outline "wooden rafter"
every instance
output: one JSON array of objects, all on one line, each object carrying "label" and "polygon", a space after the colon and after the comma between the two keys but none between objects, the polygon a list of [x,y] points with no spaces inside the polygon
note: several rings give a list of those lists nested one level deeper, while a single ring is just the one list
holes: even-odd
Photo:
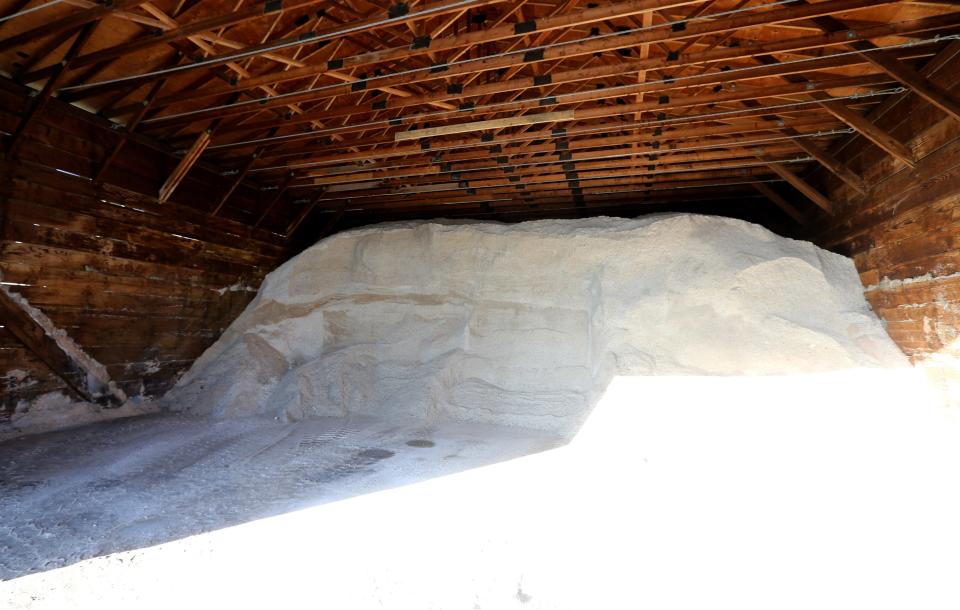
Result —
[{"label": "wooden rafter", "polygon": [[778,193],[765,183],[761,182],[755,182],[751,185],[765,197],[776,205],[799,224],[807,224],[808,220],[798,209]]},{"label": "wooden rafter", "polygon": [[30,125],[35,116],[43,110],[57,86],[60,80],[64,75],[74,59],[88,41],[97,24],[94,19],[81,26],[65,55],[57,65],[57,69],[50,77],[45,85],[30,103],[7,142],[7,150],[14,153],[22,135]]},{"label": "wooden rafter", "polygon": [[[443,0],[421,7],[400,17],[391,18],[381,14],[352,24],[349,29],[335,27],[314,32],[310,35],[284,40],[275,40],[204,59],[203,67],[225,64],[241,57],[262,55],[279,47],[288,48],[329,41],[343,36],[372,31],[393,24],[461,10],[465,5],[482,6],[499,2],[504,0]],[[255,5],[249,9],[238,11],[174,29],[156,37],[140,39],[131,43],[95,52],[78,58],[77,67],[112,59],[159,44],[170,42],[251,19],[260,18],[269,13]],[[128,82],[141,83],[156,79],[155,77],[134,75]],[[310,0],[297,6],[317,4],[319,0]],[[184,69],[196,69],[187,65]]]},{"label": "wooden rafter", "polygon": [[[494,216],[549,210],[639,209],[649,201],[678,201],[717,190],[777,206],[794,221],[804,222],[814,207],[830,212],[821,168],[861,195],[870,195],[855,154],[839,154],[845,133],[854,132],[904,164],[914,164],[914,153],[889,121],[877,122],[908,90],[955,119],[960,118],[954,79],[945,68],[960,55],[960,8],[889,0],[825,0],[767,4],[754,0],[615,0],[611,2],[507,0],[356,1],[349,0],[230,3],[235,10],[209,11],[214,0],[196,0],[185,10],[149,1],[117,0],[109,7],[94,0],[66,0],[50,30],[4,22],[0,46],[30,42],[14,66],[0,66],[40,90],[33,102],[60,98],[117,121],[116,132],[90,170],[95,183],[123,179],[116,167],[130,142],[148,142],[183,154],[157,194],[160,201],[193,197],[194,188],[175,194],[191,171],[204,173],[213,194],[197,210],[213,222],[242,218],[251,231],[290,235],[306,225],[314,232],[335,217],[338,223],[444,212]],[[57,58],[83,24],[69,26],[95,15],[123,25],[124,38],[100,28],[95,41]],[[40,111],[25,103],[28,119]]]},{"label": "wooden rafter", "polygon": [[759,156],[765,165],[793,186],[821,208],[828,213],[832,213],[835,206],[829,199],[789,169],[769,158],[765,156]]},{"label": "wooden rafter", "polygon": [[[116,11],[132,8],[140,4],[144,0],[115,0],[110,3],[106,3],[68,15],[28,30],[21,32],[0,40],[0,52],[5,51],[36,39],[54,35],[66,30],[73,30],[90,23],[98,21]],[[56,66],[52,66],[49,71],[48,77],[52,76],[57,70]],[[80,57],[76,57],[73,61],[78,61]]]},{"label": "wooden rafter", "polygon": [[[460,62],[456,65],[448,65],[441,71],[426,71],[376,79],[379,85],[419,84],[433,80],[496,70],[528,66],[535,63],[614,51],[620,48],[659,42],[678,41],[732,31],[743,27],[772,24],[836,12],[870,4],[869,0],[827,0],[829,1],[800,9],[778,9],[765,12],[718,19],[690,25],[676,31],[668,27],[610,38],[571,41],[533,54],[516,53]],[[710,57],[693,57],[689,62],[714,61],[755,55],[758,51],[732,47],[715,53]],[[354,85],[341,88],[302,92],[289,98],[299,101],[318,100],[330,95],[350,93]],[[232,88],[165,98],[159,101],[160,106],[236,90]],[[299,73],[294,69],[278,74],[246,81],[243,86],[248,87],[290,78]],[[657,58],[636,61],[621,69],[629,72],[663,66],[663,57]],[[805,45],[822,46],[825,36],[813,36],[808,40],[786,41],[786,49],[803,49]],[[227,114],[218,109],[192,116],[197,120],[206,116]],[[781,48],[775,43],[770,43],[767,52],[777,52]],[[670,65],[684,65],[680,58],[669,58]],[[843,34],[825,40],[844,41]],[[532,79],[522,84],[527,87],[532,86]],[[612,75],[607,71],[604,76]]]},{"label": "wooden rafter", "polygon": [[170,197],[199,158],[209,143],[210,141],[210,130],[204,130],[196,139],[161,187],[158,196],[158,201],[161,203],[168,201]]}]

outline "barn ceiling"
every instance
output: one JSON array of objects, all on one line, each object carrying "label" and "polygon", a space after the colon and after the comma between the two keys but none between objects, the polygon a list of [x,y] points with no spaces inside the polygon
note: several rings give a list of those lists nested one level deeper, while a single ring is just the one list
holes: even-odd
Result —
[{"label": "barn ceiling", "polygon": [[32,105],[8,140],[22,138],[48,99],[58,98],[109,119],[121,137],[97,164],[94,182],[116,161],[130,135],[149,136],[174,150],[180,159],[156,194],[160,203],[170,198],[197,162],[216,168],[226,181],[211,190],[209,214],[220,215],[241,183],[267,194],[250,213],[251,222],[281,212],[292,229],[312,212],[323,212],[330,221],[355,212],[387,219],[407,215],[466,215],[625,206],[711,197],[762,196],[796,220],[833,209],[810,175],[824,171],[863,193],[870,188],[834,154],[855,134],[908,166],[914,162],[910,149],[870,121],[870,112],[891,97],[911,92],[959,119],[960,106],[950,94],[927,80],[922,69],[933,59],[957,54],[960,13],[957,3],[862,0],[626,0],[617,2],[457,0],[392,2],[388,0],[151,0],[8,0],[0,4],[0,67],[10,78],[37,90]]}]

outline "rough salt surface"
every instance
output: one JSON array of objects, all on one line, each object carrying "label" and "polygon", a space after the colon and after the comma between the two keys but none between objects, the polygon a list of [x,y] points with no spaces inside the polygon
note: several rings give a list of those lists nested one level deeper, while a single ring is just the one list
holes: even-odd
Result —
[{"label": "rough salt surface", "polygon": [[630,220],[607,218],[539,221],[515,224],[428,222],[379,225],[337,234],[316,244],[270,274],[246,310],[164,398],[167,406],[220,416],[269,415],[292,421],[308,416],[361,414],[432,421],[457,420],[516,425],[570,434],[615,376],[682,375],[758,375],[804,373],[867,367],[900,367],[908,364],[870,310],[852,261],[808,243],[782,238],[757,225],[727,218],[690,215],[665,215]]}]

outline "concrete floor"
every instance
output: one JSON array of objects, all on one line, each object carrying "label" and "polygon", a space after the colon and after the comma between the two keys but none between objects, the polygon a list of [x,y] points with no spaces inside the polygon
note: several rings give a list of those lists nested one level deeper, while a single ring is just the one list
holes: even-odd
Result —
[{"label": "concrete floor", "polygon": [[740,378],[706,377],[617,378],[570,444],[528,430],[451,423],[429,428],[375,420],[318,419],[290,425],[260,420],[209,422],[164,416],[118,422],[0,445],[0,541],[1,607],[39,609],[298,608],[488,610],[581,610],[585,608],[894,609],[954,610],[960,606],[960,484],[960,416],[923,397],[924,387],[910,372],[849,370],[816,375]]},{"label": "concrete floor", "polygon": [[429,427],[365,418],[319,418],[286,425],[258,417],[218,421],[172,415],[155,415],[103,423],[67,431],[26,437],[0,444],[0,581],[65,566],[85,559],[158,544],[360,494],[406,484],[536,452],[555,446],[558,440],[543,432],[486,425],[451,423]]}]

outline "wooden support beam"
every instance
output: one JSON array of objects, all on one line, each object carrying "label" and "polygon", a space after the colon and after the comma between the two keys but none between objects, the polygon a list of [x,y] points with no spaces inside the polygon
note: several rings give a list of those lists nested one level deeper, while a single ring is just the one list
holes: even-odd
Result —
[{"label": "wooden support beam", "polygon": [[[817,101],[822,107],[885,150],[911,167],[915,164],[912,153],[894,137],[855,111],[847,107],[845,103],[832,97],[821,89],[816,86],[816,81],[811,81],[800,74],[788,74],[781,77],[788,83],[803,85],[808,88],[811,98]],[[757,61],[768,66],[775,66],[780,64],[779,60],[771,55],[764,54],[754,57]]]},{"label": "wooden support beam", "polygon": [[159,190],[158,199],[159,203],[165,203],[170,197],[186,175],[202,154],[210,142],[211,131],[208,129],[201,132],[165,182]]},{"label": "wooden support beam", "polygon": [[[412,205],[425,206],[446,205],[456,202],[488,202],[526,198],[538,200],[549,197],[562,197],[569,201],[573,193],[569,184],[562,179],[536,184],[525,185],[522,189],[515,188],[516,184],[494,186],[477,190],[475,194],[464,193],[453,185],[443,190],[420,191],[415,198],[408,192],[396,192],[381,196],[368,195],[356,196],[350,193],[338,193],[328,192],[318,198],[318,203],[347,204],[349,208],[376,209]],[[657,191],[670,191],[674,193],[694,188],[708,188],[738,186],[761,179],[769,179],[774,174],[758,162],[756,167],[746,168],[711,169],[670,175],[645,173],[629,174],[621,172],[615,174],[582,180],[579,189],[583,194],[642,193]]]},{"label": "wooden support beam", "polygon": [[[0,287],[0,321],[20,342],[62,380],[75,395],[84,401],[118,405],[126,400],[126,396],[106,376],[105,370],[96,370],[97,363],[84,354],[82,356],[75,349],[68,353],[55,337],[51,321],[26,303],[22,297],[11,292],[5,287]],[[89,384],[95,379],[101,387],[90,389]]]},{"label": "wooden support beam", "polygon": [[[433,154],[411,146],[397,147],[389,151],[381,151],[378,159],[366,159],[367,153],[363,151],[349,155],[335,154],[305,158],[302,163],[276,166],[269,171],[287,171],[291,168],[312,175],[336,175],[399,168],[434,165]],[[661,133],[661,145],[672,150],[703,146],[740,145],[755,144],[774,128],[768,121],[742,120],[725,125],[680,125]],[[500,145],[501,150],[497,155],[509,158],[511,164],[521,164],[528,161],[536,161],[535,156],[557,154],[556,143],[528,144],[521,146],[509,145],[524,140],[553,139],[555,135],[548,131],[525,132],[523,140],[508,135],[497,137],[487,143],[478,138],[473,146],[467,146],[468,140],[451,143],[443,158],[447,163],[475,162],[490,163],[490,145]],[[574,157],[580,152],[599,149],[608,149],[615,154],[638,141],[638,134],[601,137],[593,130],[571,128],[566,134],[573,139],[564,143],[567,149]],[[784,127],[797,130],[797,135],[807,137],[810,129],[831,129],[842,127],[844,123],[834,120],[827,122],[819,115],[810,114],[802,116],[785,118],[781,121]],[[658,152],[652,149],[652,141],[648,141],[640,148],[643,153]],[[649,136],[652,129],[648,124],[640,134]],[[635,130],[640,126],[629,124],[624,126],[624,130]],[[358,159],[366,162],[355,163]]]},{"label": "wooden support beam", "polygon": [[123,10],[135,7],[143,2],[143,0],[115,0],[83,11],[78,11],[26,31],[20,32],[4,39],[0,40],[0,52],[6,51],[20,45],[28,43],[63,31],[81,27],[87,24],[97,21],[115,11]]},{"label": "wooden support beam", "polygon": [[[760,196],[748,190],[749,183],[741,182],[730,186],[706,185],[685,190],[683,197],[679,198],[669,190],[655,189],[651,192],[642,192],[632,189],[615,192],[594,193],[584,192],[582,202],[574,202],[570,196],[559,195],[533,199],[514,196],[460,201],[446,205],[442,208],[421,206],[411,202],[399,202],[395,205],[375,210],[351,207],[347,212],[370,213],[377,212],[377,218],[389,219],[399,212],[411,212],[446,217],[480,216],[507,213],[532,213],[536,216],[561,210],[573,210],[583,213],[587,208],[595,212],[604,209],[616,209],[617,207],[660,204],[683,204],[698,201],[709,201],[716,202],[733,198],[738,202],[746,198]],[[532,210],[531,205],[536,205],[536,212]]]},{"label": "wooden support beam", "polygon": [[916,162],[912,153],[904,144],[854,110],[850,109],[842,102],[831,98],[828,94],[821,92],[810,94],[829,112],[884,150],[910,167],[915,167]]},{"label": "wooden support beam", "polygon": [[[613,118],[645,111],[659,112],[667,108],[674,110],[684,107],[706,107],[729,102],[777,97],[792,94],[822,91],[847,87],[867,87],[889,83],[890,77],[883,74],[821,80],[812,85],[801,83],[790,83],[768,87],[746,88],[709,94],[665,96],[638,103],[608,105],[510,117],[509,121],[516,120],[516,125],[529,125],[554,121],[605,119],[610,121],[610,131],[626,128],[627,124]],[[496,125],[494,120],[455,124],[442,127],[398,132],[389,139],[394,142],[495,128],[485,125]],[[283,135],[272,141],[260,140],[244,140],[228,143],[218,143],[210,151],[246,148],[255,145],[269,148],[301,140],[314,140],[321,134],[306,132]],[[498,112],[509,112],[543,108],[543,104],[535,100],[506,103],[498,107]],[[609,95],[601,90],[590,90],[571,94],[562,104],[576,103]],[[354,132],[365,128],[352,125],[327,129],[326,134],[342,134]],[[445,141],[435,145],[431,144],[430,148],[439,149],[449,144]],[[354,140],[353,145],[372,143],[362,140]],[[646,85],[633,85],[629,87],[643,87]],[[377,157],[376,153],[372,152],[370,157]]]},{"label": "wooden support beam", "polygon": [[322,190],[320,195],[309,203],[310,204],[305,205],[302,211],[288,226],[285,234],[287,238],[291,237],[293,234],[312,212],[316,207],[323,192]]},{"label": "wooden support beam", "polygon": [[[373,114],[383,110],[398,110],[448,100],[461,100],[467,98],[528,90],[537,86],[537,77],[525,77],[465,88],[457,94],[444,90],[381,103],[382,108],[367,104],[327,111],[309,111],[287,120],[270,119],[253,122],[239,122],[224,127],[219,134],[254,131],[280,125],[286,126],[311,120],[328,120],[361,114]],[[685,78],[672,84],[656,81],[648,83],[640,82],[635,87],[586,91],[576,95],[566,94],[559,103],[565,103],[624,97],[636,92],[639,96],[649,93],[688,89],[694,86],[733,82],[794,73],[798,67],[773,65],[765,67],[761,66],[734,74],[711,72]],[[655,65],[648,60],[640,59],[621,63],[551,73],[548,80],[554,85],[574,83],[633,72],[637,66]],[[245,106],[191,114],[178,118],[174,116],[156,118],[149,121],[152,127],[167,127],[171,125],[184,125],[202,118],[236,115],[254,112],[275,103],[267,101],[262,104],[249,103]],[[537,99],[519,102],[507,100],[492,104],[477,102],[472,110],[468,105],[456,115],[459,117],[536,108],[540,105]],[[844,67],[868,63],[861,58],[853,56],[826,57],[804,63],[804,69],[813,70]],[[429,119],[410,113],[396,118],[406,124]]]},{"label": "wooden support beam", "polygon": [[[462,61],[440,72],[408,72],[378,78],[369,85],[376,86],[412,84],[500,69],[526,66],[543,61],[560,60],[637,45],[692,38],[735,30],[740,24],[763,25],[801,17],[788,9],[771,11],[693,23],[678,32],[666,27],[615,37],[568,42],[548,48],[529,57],[521,52]],[[739,47],[716,49],[709,53],[691,54],[690,58],[679,57],[669,65],[681,66],[692,61],[709,61],[754,55],[760,51],[756,49]],[[785,49],[824,46],[825,41],[846,42],[844,35],[825,35],[821,34],[804,41],[771,41],[768,52],[778,52]],[[353,85],[337,88],[291,93],[287,99],[294,101],[315,101],[335,95],[350,94]],[[252,104],[247,108],[216,109],[191,115],[187,121],[252,112],[263,108]],[[620,68],[620,73],[663,67],[663,57],[625,62]],[[159,104],[175,103],[228,92],[231,88],[220,88],[212,90],[165,97]],[[807,8],[804,14],[825,13],[844,7],[858,6],[866,3],[838,4],[854,0],[830,0]],[[282,71],[276,76],[258,77],[239,83],[238,87],[248,87],[268,81],[274,82],[302,75],[298,69]],[[611,76],[617,75],[610,66],[599,66],[588,75],[578,75],[575,70],[563,74],[563,82],[571,82],[595,77],[598,71]],[[465,91],[458,96],[464,97],[502,92],[494,82],[490,91],[479,88]],[[534,86],[532,77],[528,77],[521,83],[511,82],[512,89]],[[158,118],[150,123],[171,125],[183,122],[168,118]],[[311,73],[323,72],[316,66],[310,66]],[[390,103],[386,108],[393,108],[399,105]],[[267,100],[266,106],[277,103]]]},{"label": "wooden support beam", "polygon": [[[960,102],[949,91],[931,82],[921,74],[891,55],[886,51],[880,50],[871,41],[852,41],[847,47],[859,51],[864,58],[896,79],[916,94],[942,110],[955,120],[960,121]],[[822,16],[813,20],[825,33],[831,33],[847,30],[847,25],[842,21],[831,16]],[[802,4],[808,4],[807,0],[803,0]]]},{"label": "wooden support beam", "polygon": [[[58,48],[76,35],[77,30],[65,30],[53,36],[47,38],[44,44],[32,51],[29,58],[24,60],[21,67],[17,69],[13,72],[13,79],[23,84],[28,84],[34,82],[34,80],[29,79],[29,73],[35,66],[40,64]],[[55,61],[49,70],[53,75],[58,71],[59,67]]]},{"label": "wooden support beam", "polygon": [[805,181],[783,165],[779,163],[773,162],[770,158],[761,156],[759,158],[766,166],[792,185],[825,211],[829,213],[833,213],[834,205],[828,198],[811,186]]},{"label": "wooden support beam", "polygon": [[213,217],[217,215],[231,196],[246,177],[260,154],[260,149],[251,154],[247,163],[241,168],[227,189],[218,200],[214,208],[210,213]]},{"label": "wooden support beam", "polygon": [[317,239],[322,239],[332,234],[343,216],[347,207],[347,204],[341,204],[337,209],[333,216],[324,225],[319,232]]},{"label": "wooden support beam", "polygon": [[[960,59],[960,40],[954,40],[924,65],[920,72],[923,77],[929,79],[934,77],[943,78],[943,72]],[[873,122],[877,122],[887,115],[903,102],[909,96],[905,93],[894,96],[890,96],[868,113],[867,118]],[[837,156],[861,137],[859,132],[834,145],[831,150],[832,155]]]},{"label": "wooden support beam", "polygon": [[960,102],[949,92],[930,81],[908,66],[886,52],[880,51],[869,51],[876,46],[867,42],[859,44],[853,46],[859,50],[866,51],[861,55],[869,61],[903,84],[916,94],[942,110],[955,120],[960,121]]},{"label": "wooden support beam", "polygon": [[224,12],[209,18],[195,21],[166,31],[156,36],[140,38],[130,42],[89,53],[78,58],[78,67],[110,60],[161,44],[167,44],[193,36],[263,18],[268,15],[278,15],[307,10],[318,4],[323,4],[324,0],[303,0],[298,2],[277,5],[276,10],[267,11],[263,2],[257,2],[237,10]]},{"label": "wooden support beam", "polygon": [[[550,128],[514,134],[494,135],[492,139],[473,136],[444,141],[434,148],[444,151],[445,158],[455,155],[489,158],[489,151],[478,150],[500,145],[506,155],[523,154],[527,152],[552,152],[556,150],[556,141],[565,141],[570,150],[631,144],[636,138],[636,133],[622,136],[603,136],[593,124],[582,127],[568,127],[565,134],[554,133]],[[429,154],[419,145],[396,145],[391,134],[383,137],[364,139],[354,143],[360,150],[345,152],[342,145],[333,144],[268,152],[261,155],[260,163],[285,163],[273,166],[276,170],[286,168],[285,159],[296,158],[296,167],[306,167],[302,163],[317,165],[364,162]],[[770,122],[750,120],[770,111],[768,107],[758,107],[727,118],[728,125],[704,125],[710,118],[700,119],[693,117],[664,132],[669,140],[682,140],[692,137],[712,135],[729,135],[742,128],[743,132],[770,131]],[[805,113],[796,119],[787,119],[784,123],[798,128],[816,126],[811,121],[815,115],[818,122],[824,121],[817,115]],[[626,130],[635,130],[639,126],[631,122],[617,126]],[[549,143],[533,145],[528,143],[541,138]],[[653,130],[658,126],[654,123],[641,126]],[[844,125],[838,122],[825,124],[832,127]],[[582,140],[570,139],[578,136],[590,136]],[[523,149],[519,150],[517,145],[522,143]]]},{"label": "wooden support beam", "polygon": [[[123,130],[121,135],[97,169],[92,179],[94,183],[101,183],[103,177],[132,134],[150,109],[166,82],[166,79],[160,79],[152,84],[147,94],[141,102],[138,109],[128,121]],[[176,52],[167,65],[174,65],[180,61],[183,56],[181,52]]]},{"label": "wooden support beam", "polygon": [[764,196],[772,202],[799,224],[806,225],[808,221],[804,215],[789,202],[766,184],[762,182],[755,182],[751,185]]},{"label": "wooden support beam", "polygon": [[795,137],[801,134],[794,129],[788,128],[782,132],[794,137],[793,142],[806,153],[815,159],[829,171],[838,177],[861,194],[865,194],[869,191],[862,178],[849,169],[841,162],[828,152],[815,144],[804,138]]},{"label": "wooden support beam", "polygon": [[254,229],[260,227],[263,222],[267,217],[286,192],[292,181],[296,175],[295,172],[288,172],[283,181],[278,187],[277,192],[271,199],[253,226]]},{"label": "wooden support beam", "polygon": [[[628,185],[647,188],[654,184],[668,182],[675,185],[680,185],[703,178],[722,177],[735,177],[742,180],[747,176],[768,175],[773,171],[754,156],[747,159],[722,159],[712,162],[696,162],[657,166],[652,169],[637,170],[630,168],[613,167],[577,172],[575,179],[562,172],[548,174],[517,176],[515,181],[503,176],[469,181],[469,190],[475,190],[477,194],[530,192],[559,189],[569,193],[572,188],[584,188],[595,186]],[[412,183],[408,185],[388,185],[384,186],[360,184],[350,188],[337,189],[326,184],[316,187],[325,189],[325,194],[319,197],[319,201],[364,201],[368,203],[384,202],[394,198],[402,200],[414,196],[419,200],[432,200],[442,202],[465,192],[460,181],[449,180],[431,183]],[[792,162],[770,161],[772,165]],[[580,186],[571,186],[571,179]]]},{"label": "wooden support beam", "polygon": [[[396,18],[381,14],[350,23],[343,27],[334,27],[285,40],[273,40],[222,55],[205,59],[204,68],[245,57],[252,57],[283,48],[291,48],[333,40],[345,36],[351,36],[425,18],[459,11],[465,8],[480,7],[504,1],[500,0],[441,0],[433,3],[418,5],[416,9]],[[309,0],[284,8],[279,4],[277,11],[265,12],[262,4],[258,3],[248,7],[182,26],[152,37],[143,37],[130,42],[91,53],[78,58],[78,67],[116,58],[157,45],[174,41],[262,17],[278,11],[285,12],[321,3],[320,0]],[[130,79],[127,83],[150,81],[150,77]],[[196,68],[193,66],[184,66],[184,70]]]},{"label": "wooden support beam", "polygon": [[[168,29],[177,28],[178,22],[150,2],[144,2],[143,9],[153,15],[163,24],[163,28]],[[187,40],[198,48],[206,55],[212,55],[216,51],[213,45],[209,43],[201,36],[188,36]],[[227,62],[226,67],[241,79],[251,78],[252,74],[237,62]],[[277,91],[272,87],[265,85],[258,87],[268,98],[277,96]],[[295,114],[303,112],[297,104],[285,104],[284,106]],[[183,46],[179,44],[173,44],[174,48],[180,53],[186,54]],[[238,93],[234,93],[230,95],[232,101],[236,101],[239,97]],[[312,121],[315,127],[323,127],[323,123],[316,121]],[[167,81],[166,77],[160,81]],[[281,111],[275,111],[282,115]]]},{"label": "wooden support beam", "polygon": [[[508,174],[526,180],[551,175],[562,175],[569,170],[567,164],[576,164],[580,170],[620,168],[630,169],[637,165],[660,168],[683,162],[738,158],[750,158],[761,151],[771,154],[786,155],[795,153],[794,143],[784,136],[779,142],[766,142],[759,144],[746,138],[731,138],[723,140],[707,140],[710,144],[699,149],[671,149],[667,155],[660,156],[661,148],[653,148],[650,142],[632,141],[630,147],[577,152],[555,151],[520,158],[506,155],[470,162],[451,159],[438,165],[429,162],[410,167],[339,172],[321,171],[308,171],[296,185],[327,185],[343,187],[352,183],[366,183],[375,181],[382,185],[402,183],[406,185],[450,181],[474,181],[478,179],[500,177],[505,168]],[[527,151],[519,150],[513,154],[522,154]],[[453,173],[459,175],[459,179],[452,178]],[[638,155],[644,157],[638,162]]]},{"label": "wooden support beam", "polygon": [[[779,131],[791,138],[794,143],[802,150],[815,159],[828,170],[862,194],[866,194],[867,190],[862,179],[858,176],[832,155],[801,136],[802,134],[792,127],[786,126],[782,119],[775,116],[770,115],[763,118],[776,122],[778,126],[782,126]],[[747,107],[755,108],[760,104],[754,100],[750,100],[743,102]]]},{"label": "wooden support beam", "polygon": [[77,35],[61,61],[57,64],[57,69],[41,90],[31,101],[27,110],[14,130],[7,142],[7,149],[10,154],[15,154],[19,139],[23,133],[29,126],[31,122],[44,108],[73,60],[88,41],[98,22],[94,21],[82,25]]},{"label": "wooden support beam", "polygon": [[395,133],[395,141],[400,142],[440,136],[481,131],[526,125],[557,122],[573,120],[575,115],[573,110],[542,113],[534,115],[518,116],[483,121],[417,129]]}]

